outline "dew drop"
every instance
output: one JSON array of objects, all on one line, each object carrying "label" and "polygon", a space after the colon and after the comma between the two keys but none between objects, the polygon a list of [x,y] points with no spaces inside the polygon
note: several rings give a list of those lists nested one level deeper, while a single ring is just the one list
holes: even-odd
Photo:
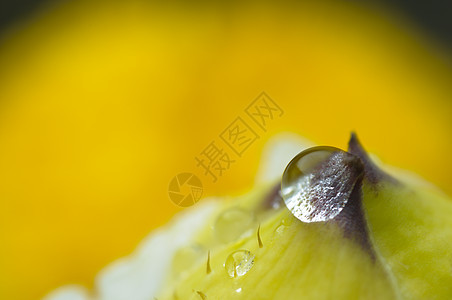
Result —
[{"label": "dew drop", "polygon": [[293,216],[289,216],[287,217],[286,217],[281,220],[281,224],[285,225],[286,226],[291,226],[291,224],[292,224],[294,220]]},{"label": "dew drop", "polygon": [[185,246],[176,251],[173,258],[172,265],[172,272],[174,275],[178,275],[183,272],[189,269],[198,261],[202,258],[205,252],[202,246],[198,244],[193,245]]},{"label": "dew drop", "polygon": [[282,235],[288,226],[284,225],[285,224],[281,224],[275,229],[275,233],[279,234],[277,235]]},{"label": "dew drop", "polygon": [[246,250],[237,250],[229,255],[226,260],[224,266],[226,271],[231,278],[239,277],[245,275],[252,267],[254,263],[254,259],[255,257],[250,251]]},{"label": "dew drop", "polygon": [[241,236],[244,232],[248,231],[252,227],[254,220],[254,214],[241,208],[235,207],[226,210],[219,215],[216,220],[214,225],[214,229],[217,237],[221,242],[227,243],[235,240]]},{"label": "dew drop", "polygon": [[310,148],[296,155],[287,166],[282,176],[281,189],[282,196],[287,207],[295,217],[304,222],[320,222],[332,219],[340,213],[345,206],[358,177],[361,173],[361,165],[355,156],[337,148],[322,146]]}]

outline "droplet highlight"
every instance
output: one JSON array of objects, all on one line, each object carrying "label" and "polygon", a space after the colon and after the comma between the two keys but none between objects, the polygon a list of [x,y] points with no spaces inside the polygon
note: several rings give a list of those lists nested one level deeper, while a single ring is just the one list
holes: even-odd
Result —
[{"label": "droplet highlight", "polygon": [[251,229],[253,225],[254,221],[254,213],[241,208],[235,207],[226,210],[219,215],[216,220],[214,226],[215,234],[218,239],[222,242],[226,243],[234,241],[238,238],[245,232]]},{"label": "droplet highlight", "polygon": [[231,278],[239,277],[244,275],[252,268],[254,264],[254,260],[255,256],[251,252],[247,250],[237,250],[229,255],[226,260],[224,266],[226,271]]},{"label": "droplet highlight", "polygon": [[286,230],[288,226],[285,225],[281,223],[275,230],[274,232],[279,235],[283,235]]},{"label": "droplet highlight", "polygon": [[323,146],[310,148],[296,155],[287,166],[283,174],[281,184],[281,193],[285,204],[295,217],[306,223],[327,221],[334,218],[342,211],[346,204],[352,191],[357,179],[362,173],[362,165],[357,158],[353,155],[337,148]]}]

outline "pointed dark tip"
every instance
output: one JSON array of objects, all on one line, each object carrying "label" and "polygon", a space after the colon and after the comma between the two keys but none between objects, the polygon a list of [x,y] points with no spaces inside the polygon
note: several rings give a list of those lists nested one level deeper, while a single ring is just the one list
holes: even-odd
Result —
[{"label": "pointed dark tip", "polygon": [[364,149],[359,140],[356,133],[355,132],[351,132],[350,139],[348,145],[348,152],[349,152],[361,158],[361,160],[366,161],[364,160],[369,160],[367,153]]},{"label": "pointed dark tip", "polygon": [[277,183],[266,195],[263,201],[262,202],[261,209],[265,210],[276,209],[280,208],[284,205],[284,201],[280,193],[281,189],[281,184]]},{"label": "pointed dark tip", "polygon": [[365,173],[365,177],[371,184],[376,184],[383,180],[387,181],[396,182],[396,180],[392,177],[383,171],[377,166],[373,163],[366,151],[363,147],[358,138],[356,133],[352,131],[348,146],[348,152],[360,158],[364,165]]},{"label": "pointed dark tip", "polygon": [[365,251],[369,254],[372,260],[375,260],[375,253],[370,240],[366,221],[362,205],[362,177],[360,177],[356,183],[345,207],[332,221],[336,223],[339,227],[343,229],[345,237],[355,240],[362,248]]}]

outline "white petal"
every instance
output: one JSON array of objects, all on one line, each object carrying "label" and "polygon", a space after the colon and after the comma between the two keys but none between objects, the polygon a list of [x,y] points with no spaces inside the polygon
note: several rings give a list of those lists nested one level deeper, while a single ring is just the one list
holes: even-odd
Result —
[{"label": "white petal", "polygon": [[218,206],[218,202],[206,199],[197,204],[193,207],[185,210],[181,213],[168,225],[154,232],[144,240],[133,254],[129,257],[118,260],[101,271],[96,280],[97,286],[97,292],[100,300],[148,300],[153,298],[159,291],[168,275],[171,266],[171,262],[174,254],[177,249],[183,246],[188,245],[195,235],[206,223],[213,212]]},{"label": "white petal", "polygon": [[76,285],[70,285],[62,287],[61,287],[55,290],[42,299],[44,300],[89,300],[91,299],[87,291],[84,287]]}]

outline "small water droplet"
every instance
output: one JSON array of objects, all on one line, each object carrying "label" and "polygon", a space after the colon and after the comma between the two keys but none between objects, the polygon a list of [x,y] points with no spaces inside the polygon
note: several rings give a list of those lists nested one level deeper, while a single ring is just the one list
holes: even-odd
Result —
[{"label": "small water droplet", "polygon": [[238,293],[241,293],[242,292],[242,288],[240,288],[236,289],[237,294]]},{"label": "small water droplet", "polygon": [[189,269],[198,261],[202,258],[205,252],[202,246],[198,244],[193,245],[185,246],[176,251],[173,258],[172,265],[172,273],[176,276],[185,271]]},{"label": "small water droplet", "polygon": [[293,216],[289,216],[289,217],[284,218],[281,220],[281,224],[282,224],[286,226],[290,226],[293,222],[294,219]]},{"label": "small water droplet", "polygon": [[304,222],[318,222],[330,220],[339,214],[345,206],[356,181],[357,176],[351,176],[353,169],[356,158],[352,155],[337,148],[324,146],[310,148],[296,155],[288,165],[283,174],[281,185],[281,190],[282,196],[287,207],[295,217]]},{"label": "small water droplet", "polygon": [[216,220],[214,225],[214,229],[217,237],[221,242],[227,243],[235,240],[252,227],[254,220],[254,214],[241,208],[235,207],[226,210],[219,215]]},{"label": "small water droplet", "polygon": [[246,250],[237,250],[229,255],[226,260],[224,266],[228,275],[232,278],[242,276],[246,274],[252,267],[254,263],[254,259],[255,257],[250,251]]},{"label": "small water droplet", "polygon": [[287,228],[289,226],[283,225],[285,224],[281,224],[275,229],[275,233],[280,234],[278,235],[282,235]]}]

